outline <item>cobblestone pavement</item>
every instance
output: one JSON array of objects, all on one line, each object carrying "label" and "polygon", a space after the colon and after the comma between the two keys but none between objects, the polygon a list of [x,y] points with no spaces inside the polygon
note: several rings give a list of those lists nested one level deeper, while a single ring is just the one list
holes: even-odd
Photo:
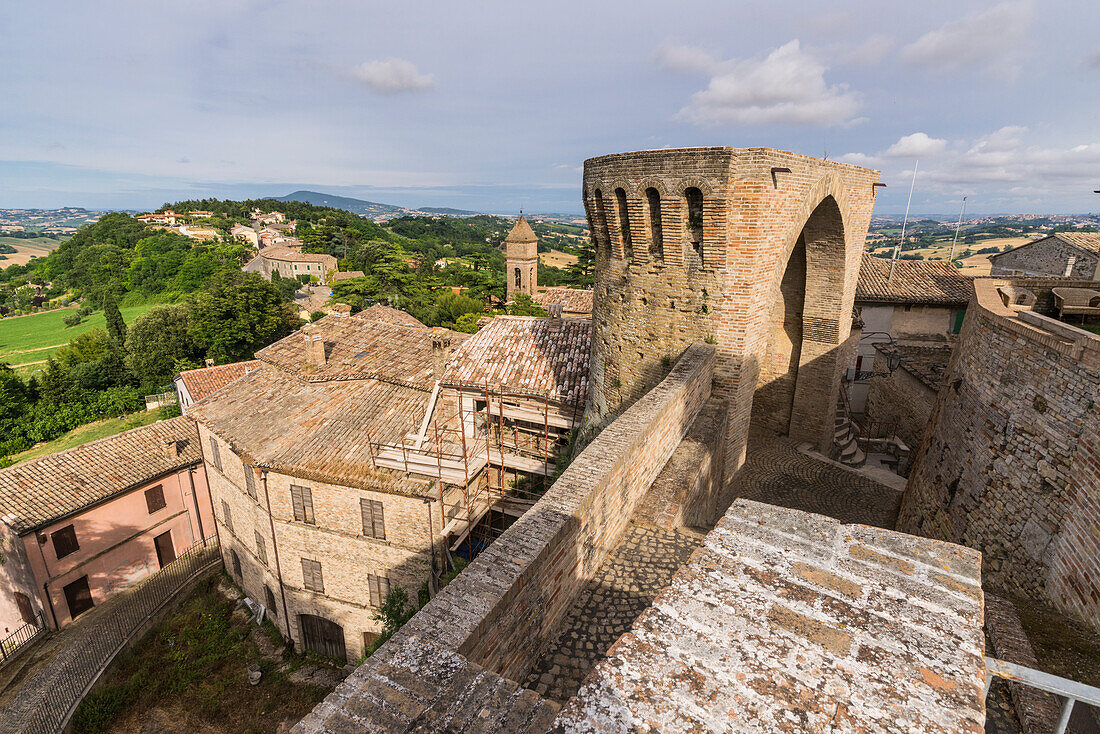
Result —
[{"label": "cobblestone pavement", "polygon": [[739,497],[785,507],[826,515],[847,524],[858,523],[890,529],[894,528],[900,506],[901,493],[857,473],[811,457],[799,451],[796,444],[787,438],[764,432],[756,432],[750,438],[746,461],[736,478]]},{"label": "cobblestone pavement", "polygon": [[523,685],[561,704],[575,694],[584,678],[617,639],[632,626],[633,622],[671,581],[676,572],[702,542],[703,534],[688,530],[667,530],[648,525],[634,524],[627,532],[623,541],[601,566],[597,575],[580,594],[557,640],[553,642]]}]

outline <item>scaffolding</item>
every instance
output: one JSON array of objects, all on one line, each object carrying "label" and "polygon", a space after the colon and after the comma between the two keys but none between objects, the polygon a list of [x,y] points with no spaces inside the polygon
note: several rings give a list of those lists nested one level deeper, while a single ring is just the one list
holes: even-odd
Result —
[{"label": "scaffolding", "polygon": [[[449,382],[435,385],[417,434],[407,434],[399,444],[368,440],[372,465],[427,477],[436,480],[441,535],[449,550],[471,560],[540,498],[554,478],[556,456],[565,447],[582,408],[580,402],[561,400],[548,393],[511,390],[479,383]],[[441,417],[435,415],[439,410],[443,390],[453,393],[455,410]]]}]

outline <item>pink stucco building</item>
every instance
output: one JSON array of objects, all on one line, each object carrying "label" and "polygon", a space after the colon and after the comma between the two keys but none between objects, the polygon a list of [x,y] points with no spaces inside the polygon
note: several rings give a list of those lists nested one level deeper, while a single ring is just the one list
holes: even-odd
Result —
[{"label": "pink stucco building", "polygon": [[49,626],[58,628],[123,588],[158,570],[200,539],[215,533],[207,482],[194,423],[184,416],[138,428],[0,470],[0,545],[4,557],[0,569],[0,637],[40,617]]}]

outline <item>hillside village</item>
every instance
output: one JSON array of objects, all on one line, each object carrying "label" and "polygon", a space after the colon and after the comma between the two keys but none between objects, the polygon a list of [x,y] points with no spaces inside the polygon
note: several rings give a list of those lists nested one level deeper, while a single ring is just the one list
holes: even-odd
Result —
[{"label": "hillside village", "polygon": [[[724,728],[704,712],[722,709],[777,731],[793,710],[813,729],[842,715],[846,731],[1042,731],[1064,712],[1086,723],[1100,679],[1097,516],[1100,343],[1100,234],[1080,231],[1043,236],[990,257],[993,275],[974,278],[945,260],[880,258],[865,250],[878,172],[767,149],[765,164],[735,148],[610,155],[586,161],[582,185],[594,271],[591,289],[543,283],[540,236],[522,215],[500,239],[500,306],[484,301],[467,321],[427,324],[394,299],[367,299],[355,287],[384,267],[401,274],[452,268],[433,248],[347,267],[352,258],[308,251],[320,225],[276,210],[247,209],[249,225],[206,209],[170,208],[135,218],[147,231],[240,247],[233,277],[294,284],[293,295],[270,304],[287,318],[268,340],[200,362],[169,362],[162,420],[0,469],[0,521],[5,551],[0,619],[13,674],[0,696],[0,729],[52,731],[73,715],[41,699],[45,690],[78,703],[85,693],[72,671],[94,672],[176,606],[176,589],[217,572],[247,640],[270,637],[317,685],[298,703],[296,731],[377,730],[465,730],[475,718],[488,731],[620,730],[607,721],[660,721],[660,728]],[[748,250],[739,248],[718,211],[747,195],[778,213]],[[772,179],[772,162],[790,172],[788,198],[722,181]],[[259,651],[258,664],[234,674],[298,691]],[[825,685],[813,695],[789,657],[808,660]],[[752,276],[736,285],[727,278],[750,260]],[[1073,691],[1068,710],[1043,691]],[[131,370],[139,342],[122,337]],[[1084,641],[1058,648],[1068,629]],[[105,356],[120,347],[104,331]],[[641,668],[665,672],[638,681]]]}]

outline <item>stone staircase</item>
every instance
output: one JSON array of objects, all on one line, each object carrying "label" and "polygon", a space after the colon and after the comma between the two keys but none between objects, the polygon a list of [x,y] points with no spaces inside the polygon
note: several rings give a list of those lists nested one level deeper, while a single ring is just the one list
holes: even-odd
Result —
[{"label": "stone staircase", "polygon": [[862,467],[866,462],[867,458],[865,452],[858,446],[857,433],[845,407],[842,396],[838,396],[834,425],[833,458],[843,464],[853,467]]}]

